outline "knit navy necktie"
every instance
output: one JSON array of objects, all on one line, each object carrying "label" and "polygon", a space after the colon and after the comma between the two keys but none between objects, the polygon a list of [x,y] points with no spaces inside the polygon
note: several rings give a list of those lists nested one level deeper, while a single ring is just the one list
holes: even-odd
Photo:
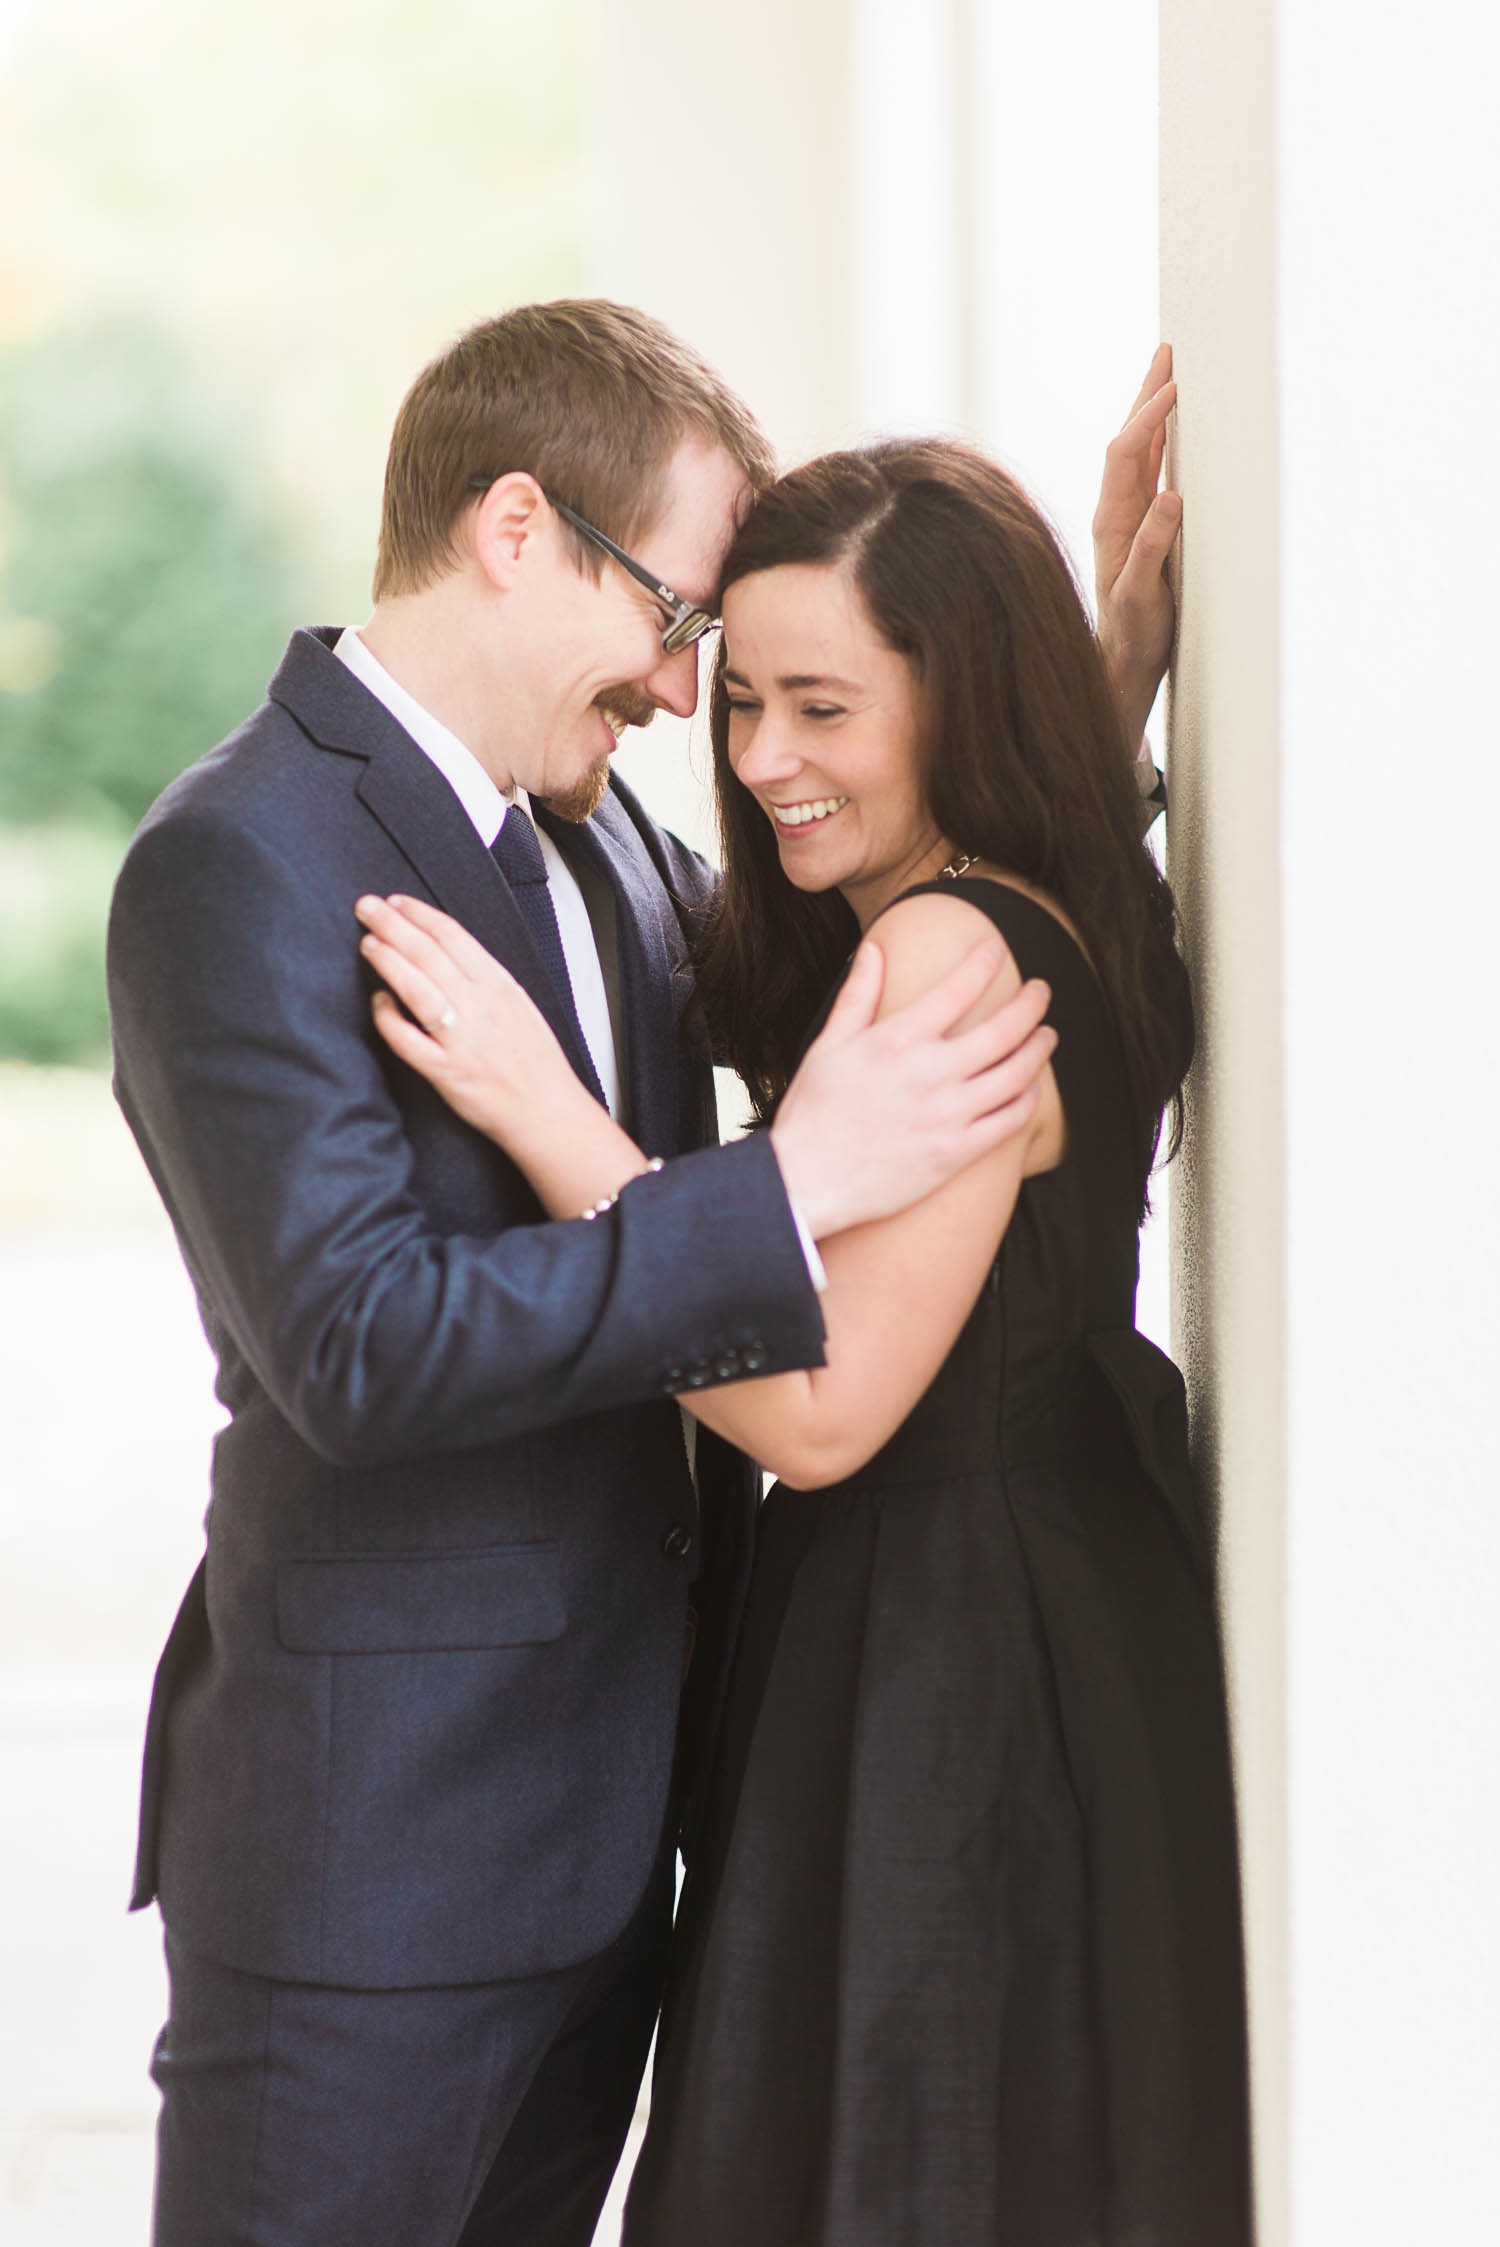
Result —
[{"label": "knit navy necktie", "polygon": [[579,1018],[542,851],[533,823],[518,806],[510,806],[490,849],[512,892],[535,947],[576,1034],[577,1048],[587,1068],[586,1081],[602,1102],[603,1092]]}]

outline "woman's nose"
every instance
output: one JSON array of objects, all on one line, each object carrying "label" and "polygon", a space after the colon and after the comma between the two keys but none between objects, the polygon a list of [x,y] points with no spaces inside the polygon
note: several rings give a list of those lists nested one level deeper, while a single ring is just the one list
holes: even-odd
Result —
[{"label": "woman's nose", "polygon": [[762,713],[748,730],[748,738],[735,746],[732,761],[736,776],[746,787],[767,787],[794,776],[799,769],[802,761],[789,734],[771,715]]}]

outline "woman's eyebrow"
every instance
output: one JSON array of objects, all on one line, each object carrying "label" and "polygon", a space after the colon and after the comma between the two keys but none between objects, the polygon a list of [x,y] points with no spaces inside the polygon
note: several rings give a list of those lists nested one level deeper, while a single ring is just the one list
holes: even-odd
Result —
[{"label": "woman's eyebrow", "polygon": [[[791,692],[817,688],[831,688],[850,693],[860,692],[858,682],[837,675],[821,674],[789,674],[777,677],[774,683],[781,690]],[[751,682],[742,674],[727,666],[723,674],[725,682],[748,688]]]}]

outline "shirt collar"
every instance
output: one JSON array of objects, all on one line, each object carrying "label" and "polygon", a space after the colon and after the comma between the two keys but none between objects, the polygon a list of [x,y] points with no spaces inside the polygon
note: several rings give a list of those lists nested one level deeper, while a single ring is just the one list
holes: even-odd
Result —
[{"label": "shirt collar", "polygon": [[390,713],[447,780],[487,849],[492,847],[512,802],[519,806],[528,818],[532,816],[525,792],[517,788],[507,797],[465,744],[394,679],[373,654],[355,627],[343,630],[332,651]]}]

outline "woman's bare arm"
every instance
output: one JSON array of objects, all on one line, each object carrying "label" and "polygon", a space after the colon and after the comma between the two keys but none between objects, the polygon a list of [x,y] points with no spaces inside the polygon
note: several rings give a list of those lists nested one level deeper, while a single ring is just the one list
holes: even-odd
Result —
[{"label": "woman's bare arm", "polygon": [[[907,1212],[839,1235],[824,1249],[829,1286],[821,1301],[827,1330],[826,1365],[813,1371],[721,1387],[682,1399],[697,1416],[794,1487],[815,1488],[853,1472],[887,1441],[934,1379],[974,1304],[1013,1212],[1022,1178],[1060,1158],[1063,1116],[1051,1067],[1043,1072],[1038,1112],[1030,1130],[990,1152]],[[895,905],[870,931],[887,957],[884,1008],[897,1009],[940,978],[973,942],[980,911],[959,897],[926,893]],[[1020,985],[1019,971],[1007,953],[1007,967],[976,1013],[1001,1005]]]}]

